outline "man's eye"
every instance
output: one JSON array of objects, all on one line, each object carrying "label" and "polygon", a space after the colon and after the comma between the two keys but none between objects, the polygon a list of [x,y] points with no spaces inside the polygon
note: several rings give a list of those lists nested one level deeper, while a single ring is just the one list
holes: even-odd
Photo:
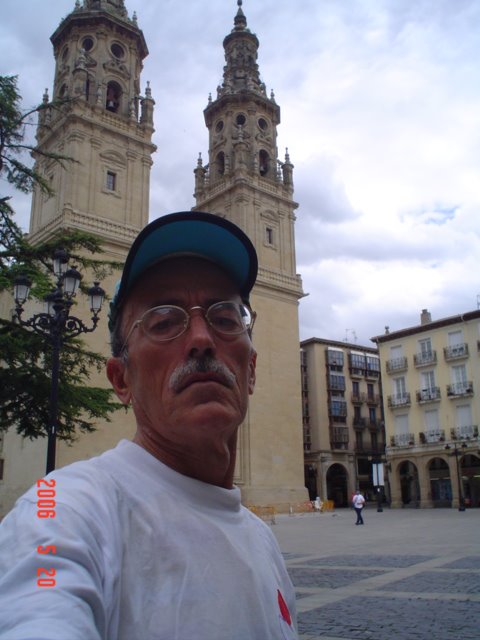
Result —
[{"label": "man's eye", "polygon": [[223,312],[215,314],[210,318],[210,322],[216,327],[220,329],[227,330],[233,330],[241,328],[243,326],[239,317],[235,312]]}]

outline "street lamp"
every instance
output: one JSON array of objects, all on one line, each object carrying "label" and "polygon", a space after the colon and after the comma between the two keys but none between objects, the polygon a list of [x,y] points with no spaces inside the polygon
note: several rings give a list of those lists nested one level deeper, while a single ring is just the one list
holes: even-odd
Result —
[{"label": "street lamp", "polygon": [[[452,452],[448,455],[455,456],[456,464],[457,475],[458,485],[458,500],[459,504],[458,511],[465,511],[465,502],[463,494],[463,485],[460,472],[459,453],[461,453],[461,449],[466,449],[468,445],[464,442],[462,442],[460,449],[456,443],[453,444],[454,448]],[[448,444],[444,446],[446,450],[450,450],[452,445]]]},{"label": "street lamp", "polygon": [[53,272],[57,279],[55,289],[45,296],[44,300],[45,306],[44,312],[35,314],[28,320],[22,319],[23,307],[28,298],[32,283],[24,276],[19,276],[14,280],[15,317],[21,326],[31,328],[35,333],[49,338],[52,348],[52,364],[49,421],[47,433],[48,437],[46,469],[47,474],[55,469],[56,445],[56,438],[58,426],[58,395],[60,364],[60,353],[63,342],[71,339],[81,334],[94,331],[98,323],[98,317],[103,301],[105,293],[97,281],[88,291],[92,324],[89,328],[82,320],[69,314],[82,277],[75,267],[68,268],[69,254],[62,249],[57,249],[53,257]]}]

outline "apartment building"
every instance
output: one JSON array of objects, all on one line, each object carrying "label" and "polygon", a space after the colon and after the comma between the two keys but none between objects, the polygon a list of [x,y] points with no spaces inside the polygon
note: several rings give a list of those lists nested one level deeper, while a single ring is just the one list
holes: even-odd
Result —
[{"label": "apartment building", "polygon": [[383,386],[387,442],[386,453],[388,464],[392,507],[458,507],[461,511],[466,507],[480,507],[480,463],[478,426],[480,418],[480,310],[432,321],[431,314],[423,309],[419,325],[390,333],[387,327],[385,334],[371,339],[378,345]]},{"label": "apartment building", "polygon": [[318,496],[324,500],[333,500],[336,507],[349,506],[352,493],[359,487],[371,501],[376,498],[372,465],[383,462],[385,449],[385,440],[381,396],[380,363],[377,349],[348,343],[312,338],[301,342],[301,363],[305,481],[311,500]]}]

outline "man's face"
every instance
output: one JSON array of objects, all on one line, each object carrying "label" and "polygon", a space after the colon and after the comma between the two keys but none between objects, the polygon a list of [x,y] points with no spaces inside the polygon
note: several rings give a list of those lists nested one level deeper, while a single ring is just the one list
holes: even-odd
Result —
[{"label": "man's face", "polygon": [[[256,355],[247,333],[231,336],[216,334],[206,320],[203,311],[193,310],[187,330],[180,336],[170,341],[157,343],[148,338],[140,326],[134,329],[128,340],[128,355],[126,364],[119,359],[111,359],[107,368],[109,377],[120,399],[125,403],[132,402],[139,434],[149,441],[150,447],[174,457],[201,450],[206,443],[218,448],[231,447],[238,427],[246,415],[248,396],[254,389]],[[241,301],[237,288],[226,274],[217,266],[199,258],[175,258],[164,262],[146,272],[135,286],[125,302],[122,322],[123,336],[127,335],[135,321],[147,310],[159,305],[173,304],[189,311],[191,307],[200,306],[205,310],[212,304],[222,301]],[[185,368],[186,363],[209,357],[216,362],[216,372],[189,372]]]}]

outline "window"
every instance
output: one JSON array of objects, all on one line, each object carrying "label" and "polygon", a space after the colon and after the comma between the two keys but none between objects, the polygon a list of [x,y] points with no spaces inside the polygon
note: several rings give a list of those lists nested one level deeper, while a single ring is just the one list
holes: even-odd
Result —
[{"label": "window", "polygon": [[432,357],[432,347],[431,340],[430,338],[426,338],[418,341],[419,353],[427,360]]},{"label": "window", "polygon": [[106,102],[105,106],[108,111],[115,113],[117,113],[119,109],[122,92],[121,87],[115,82],[109,82],[107,86]]},{"label": "window", "polygon": [[347,412],[346,402],[337,400],[332,400],[330,404],[331,411],[331,415],[333,416],[337,416],[341,417],[346,416]]},{"label": "window", "polygon": [[343,367],[344,361],[344,356],[343,351],[329,348],[327,351],[327,363],[330,365],[335,365]]},{"label": "window", "polygon": [[371,424],[376,424],[376,411],[375,407],[369,407],[369,420]]},{"label": "window", "polygon": [[330,388],[332,389],[345,391],[345,376],[341,375],[330,374]]},{"label": "window", "polygon": [[94,41],[92,37],[90,36],[86,36],[82,41],[82,47],[86,52],[91,51],[94,45]]},{"label": "window", "polygon": [[110,191],[116,191],[116,180],[117,176],[116,173],[115,173],[111,171],[107,171],[106,176],[106,189]]},{"label": "window", "polygon": [[123,47],[119,44],[117,43],[113,43],[110,48],[112,54],[118,59],[123,59],[125,56],[125,51]]},{"label": "window", "polygon": [[363,432],[357,430],[355,433],[356,444],[356,448],[361,450],[362,448],[363,450]]},{"label": "window", "polygon": [[371,383],[367,383],[367,396],[369,400],[374,400],[375,395],[374,392],[374,385]]},{"label": "window", "polygon": [[359,397],[360,395],[360,386],[358,381],[353,381],[352,384],[352,395],[355,397]]},{"label": "window", "polygon": [[266,231],[266,243],[269,245],[273,245],[274,243],[274,236],[273,229],[269,227],[267,227],[265,231]]},{"label": "window", "polygon": [[223,176],[225,172],[225,156],[224,152],[220,152],[217,156],[216,160],[216,164],[217,172],[219,176]]},{"label": "window", "polygon": [[350,365],[352,368],[359,369],[365,369],[366,364],[365,362],[365,358],[364,354],[356,353],[350,353]]},{"label": "window", "polygon": [[394,395],[398,397],[398,398],[403,397],[406,395],[406,386],[405,379],[403,376],[394,379],[393,382],[394,391]]},{"label": "window", "polygon": [[380,361],[378,357],[372,356],[368,356],[367,354],[366,360],[367,366],[367,370],[370,371],[375,372],[379,372],[380,370]]},{"label": "window", "polygon": [[259,172],[261,176],[266,176],[269,170],[269,157],[268,153],[264,150],[261,150],[259,154]]},{"label": "window", "polygon": [[421,376],[421,380],[422,390],[434,390],[436,385],[435,384],[435,375],[433,370],[429,371],[422,372]]}]

